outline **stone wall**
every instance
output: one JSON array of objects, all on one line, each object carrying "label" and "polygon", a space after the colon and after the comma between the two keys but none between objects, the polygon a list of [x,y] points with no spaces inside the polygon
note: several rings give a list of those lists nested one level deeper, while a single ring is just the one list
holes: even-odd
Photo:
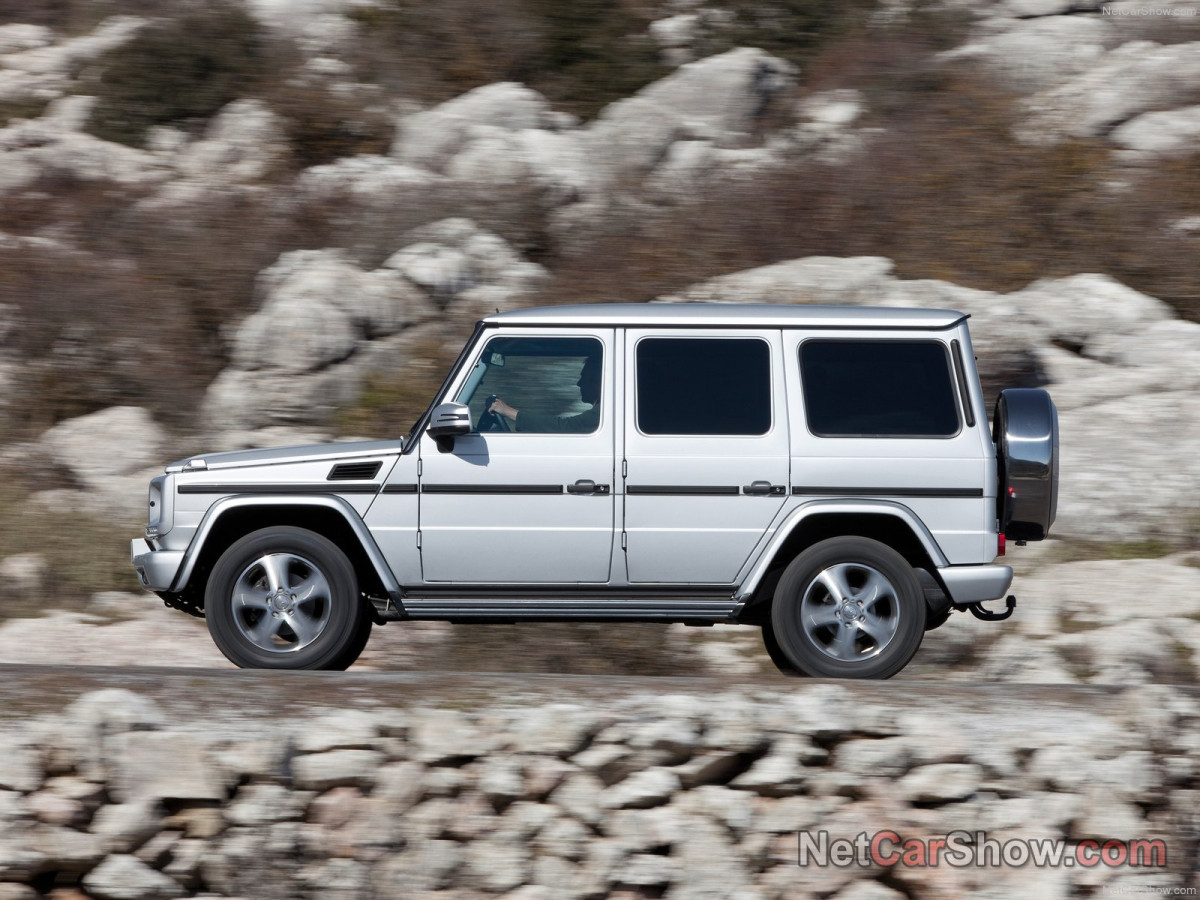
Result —
[{"label": "stone wall", "polygon": [[[1120,889],[1196,888],[1198,692],[1187,688],[830,683],[787,680],[660,679],[231,672],[185,675],[140,670],[6,667],[0,685],[0,898],[168,898],[188,896],[271,898],[734,898],[1073,897]],[[974,840],[1061,839],[1072,853],[1088,841],[1162,840],[1165,867],[798,865],[798,833],[823,830],[834,840],[891,829],[903,840],[969,832]]]}]

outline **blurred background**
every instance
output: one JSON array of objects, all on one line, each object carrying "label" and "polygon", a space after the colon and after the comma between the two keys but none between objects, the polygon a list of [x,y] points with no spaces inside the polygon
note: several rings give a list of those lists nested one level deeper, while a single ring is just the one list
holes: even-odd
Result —
[{"label": "blurred background", "polygon": [[[164,646],[165,661],[223,665],[201,626],[136,592],[127,552],[144,519],[145,483],[167,460],[207,450],[406,434],[481,314],[523,306],[664,299],[928,305],[969,311],[986,388],[1048,386],[1063,412],[1063,490],[1057,541],[1013,551],[1020,613],[1002,627],[954,616],[902,676],[1055,681],[1195,681],[1200,667],[1200,462],[1200,4],[1190,2],[1026,0],[495,0],[189,0],[5,0],[0,3],[0,660],[139,661]],[[381,628],[361,663],[368,667],[693,674],[771,671],[754,629],[570,626],[495,629],[429,625]],[[1163,616],[1131,621],[1129,606],[1172,597]]]}]

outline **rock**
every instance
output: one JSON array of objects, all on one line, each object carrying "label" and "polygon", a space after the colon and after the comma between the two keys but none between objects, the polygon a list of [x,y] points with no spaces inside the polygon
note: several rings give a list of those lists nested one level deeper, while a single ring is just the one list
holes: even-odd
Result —
[{"label": "rock", "polygon": [[157,833],[163,825],[162,810],[157,799],[141,798],[130,802],[106,804],[97,811],[89,826],[90,831],[98,837],[105,853],[131,854]]},{"label": "rock", "polygon": [[181,892],[180,886],[165,875],[152,869],[132,856],[124,855],[114,855],[108,857],[98,866],[84,877],[83,884],[92,896],[106,900],[165,900],[179,896]]},{"label": "rock", "polygon": [[600,799],[605,790],[605,785],[600,780],[585,772],[580,772],[568,777],[549,797],[549,802],[585,824],[593,826],[597,825],[601,817],[601,808]]},{"label": "rock", "polygon": [[1163,46],[1147,41],[1131,41],[1110,52],[1093,68],[1063,84],[1051,87],[1030,98],[1027,102],[1030,118],[1018,134],[1028,143],[1052,143],[1068,137],[1084,138],[1106,135],[1116,126],[1146,112],[1181,106],[1194,101],[1194,86],[1200,75],[1200,42]]},{"label": "rock", "polygon": [[479,87],[429,110],[410,115],[401,121],[391,154],[405,164],[440,171],[477,135],[494,135],[496,131],[514,131],[540,128],[553,122],[548,104],[540,94],[517,83],[501,82]]},{"label": "rock", "polygon": [[35,748],[8,735],[0,735],[0,789],[29,793],[36,791],[43,784],[44,768]]},{"label": "rock", "polygon": [[38,820],[53,825],[70,826],[82,824],[87,819],[87,810],[80,801],[47,791],[39,791],[29,796],[28,808]]},{"label": "rock", "polygon": [[318,753],[333,749],[377,749],[381,739],[379,722],[374,715],[362,710],[351,709],[336,712],[316,718],[297,733],[294,738],[296,751],[300,753]]},{"label": "rock", "polygon": [[808,776],[799,760],[801,749],[799,743],[791,737],[785,737],[776,743],[769,754],[756,761],[750,769],[735,778],[729,785],[735,789],[752,791],[766,797],[786,797],[798,793]]},{"label": "rock", "polygon": [[848,886],[835,895],[835,900],[902,900],[906,895],[877,881],[859,881]]},{"label": "rock", "polygon": [[297,787],[321,791],[344,785],[357,786],[361,788],[369,788],[374,784],[377,770],[386,760],[386,756],[378,751],[346,749],[298,756],[292,761],[293,781]]},{"label": "rock", "polygon": [[6,557],[0,560],[0,596],[32,596],[41,590],[45,582],[49,569],[46,559],[42,554],[31,552]]},{"label": "rock", "polygon": [[0,900],[37,900],[41,897],[36,890],[26,885],[11,883],[0,884]]},{"label": "rock", "polygon": [[758,49],[741,48],[685,65],[676,72],[642,89],[634,96],[609,105],[585,131],[591,157],[602,164],[609,180],[646,176],[662,157],[676,140],[706,140],[719,147],[737,147],[747,140],[773,96],[792,84],[796,72],[791,65]]},{"label": "rock", "polygon": [[193,735],[170,731],[141,732],[133,731],[111,738],[109,764],[114,769],[111,786],[114,797],[124,802],[145,799],[222,801],[226,799],[227,785],[226,776],[213,761],[208,746]]},{"label": "rock", "polygon": [[1192,106],[1180,109],[1144,113],[1118,126],[1110,135],[1110,139],[1122,149],[1150,157],[1175,156],[1186,155],[1194,151],[1200,136],[1200,106]]},{"label": "rock", "polygon": [[113,407],[98,412],[60,422],[42,434],[38,441],[39,448],[61,465],[68,469],[79,482],[90,487],[102,486],[111,476],[125,476],[161,463],[167,439],[165,432],[144,408],[132,407]]},{"label": "rock", "polygon": [[235,101],[221,109],[209,123],[204,137],[188,146],[178,157],[177,164],[183,176],[203,181],[214,181],[222,184],[254,182],[263,178],[287,159],[290,153],[281,118],[271,111],[262,101],[245,99]]},{"label": "rock", "polygon": [[943,803],[963,800],[973,795],[979,787],[982,771],[978,765],[944,763],[919,767],[900,779],[896,786],[899,795],[913,803]]},{"label": "rock", "polygon": [[1120,42],[1113,25],[1105,19],[1085,16],[1053,16],[1024,19],[994,19],[989,21],[987,30],[976,34],[964,45],[940,54],[939,59],[976,63],[981,61],[1008,87],[1017,91],[1030,93],[1055,87],[1084,74],[1101,62],[1109,48]]},{"label": "rock", "polygon": [[495,746],[495,739],[481,731],[463,714],[454,709],[420,710],[413,716],[410,738],[414,746],[415,759],[428,764],[443,765],[484,756]]},{"label": "rock", "polygon": [[0,56],[6,55],[43,47],[50,45],[54,39],[53,31],[45,26],[29,24],[7,24],[0,26]]},{"label": "rock", "polygon": [[600,806],[616,809],[642,809],[667,803],[675,793],[681,789],[679,777],[669,769],[656,767],[637,772],[615,785],[605,790],[599,799]]},{"label": "rock", "polygon": [[249,784],[240,788],[224,811],[224,816],[231,824],[241,826],[257,826],[282,821],[303,820],[311,794],[291,791],[278,784]]}]

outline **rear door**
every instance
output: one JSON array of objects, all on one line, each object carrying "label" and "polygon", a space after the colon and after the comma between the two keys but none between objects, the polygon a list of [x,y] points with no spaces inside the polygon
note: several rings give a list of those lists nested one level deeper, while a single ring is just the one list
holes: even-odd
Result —
[{"label": "rear door", "polygon": [[627,415],[623,452],[624,534],[628,575],[631,583],[730,585],[783,506],[789,486],[789,443],[780,331],[767,329],[631,329],[627,334],[625,404]]}]

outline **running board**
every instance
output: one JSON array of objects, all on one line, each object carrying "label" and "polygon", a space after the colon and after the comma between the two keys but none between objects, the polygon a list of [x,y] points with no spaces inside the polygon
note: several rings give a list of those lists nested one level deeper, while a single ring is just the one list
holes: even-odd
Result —
[{"label": "running board", "polygon": [[527,595],[521,598],[416,597],[408,594],[402,602],[408,619],[432,619],[456,622],[563,621],[640,621],[667,622],[732,622],[741,604],[730,597],[718,600],[693,596],[642,598],[624,594],[619,597],[605,596],[538,598]]}]

